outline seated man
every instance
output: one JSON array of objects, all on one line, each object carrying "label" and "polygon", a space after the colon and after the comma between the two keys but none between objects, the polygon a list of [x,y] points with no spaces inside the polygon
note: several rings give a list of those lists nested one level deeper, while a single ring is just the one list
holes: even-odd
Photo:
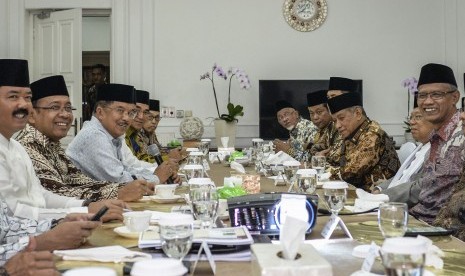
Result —
[{"label": "seated man", "polygon": [[392,141],[378,123],[370,120],[364,115],[361,98],[357,93],[345,93],[328,100],[328,105],[333,117],[337,129],[343,140],[344,139],[341,150],[341,157],[339,166],[330,166],[328,169],[331,174],[331,179],[336,180],[343,180],[359,188],[370,191],[374,188],[375,184],[394,176],[400,166],[400,163]]},{"label": "seated man", "polygon": [[310,149],[310,155],[319,155],[326,156],[326,162],[330,165],[335,166],[339,164],[341,139],[339,133],[338,133],[327,105],[327,90],[320,90],[318,91],[307,94],[307,102],[311,120],[318,129],[318,132],[315,137],[313,146]]},{"label": "seated man", "polygon": [[97,95],[97,102],[92,119],[86,122],[81,130],[69,145],[66,153],[78,168],[95,179],[117,182],[128,182],[134,179],[144,179],[150,182],[161,183],[165,183],[170,176],[176,177],[176,169],[169,163],[164,163],[158,166],[137,160],[125,143],[124,138],[127,129],[133,120],[137,116],[138,112],[135,106],[135,92],[134,87],[121,84],[105,84],[100,86]]},{"label": "seated man", "polygon": [[310,148],[313,144],[314,138],[317,132],[317,127],[310,121],[301,117],[296,109],[293,108],[291,104],[286,101],[278,101],[276,104],[276,108],[277,118],[280,125],[288,130],[290,138],[286,141],[276,140],[273,142],[275,147],[275,152],[284,151],[292,157],[299,161],[308,161],[308,153],[307,148]]},{"label": "seated man", "polygon": [[415,180],[418,176],[417,174],[421,168],[427,155],[429,155],[430,146],[429,139],[431,133],[433,129],[433,125],[429,122],[425,120],[418,107],[417,107],[412,110],[409,121],[411,128],[411,132],[413,137],[419,144],[411,154],[405,160],[396,174],[393,178],[380,184],[376,187],[381,191],[383,191],[391,197],[396,199],[397,195],[392,194],[396,191],[403,193],[406,191],[395,190],[397,189],[391,189],[401,184]]},{"label": "seated man", "polygon": [[24,147],[33,161],[35,171],[43,187],[55,193],[81,199],[90,199],[96,201],[103,199],[120,199],[126,201],[134,201],[140,199],[143,195],[152,193],[153,185],[144,180],[137,180],[126,183],[114,183],[103,181],[97,181],[84,174],[68,159],[59,141],[67,135],[73,121],[72,107],[64,78],[60,76],[50,76],[31,83],[33,109],[27,127],[20,132],[16,138]]},{"label": "seated man", "polygon": [[[13,134],[25,127],[31,108],[31,91],[29,87],[29,77],[27,61],[20,60],[1,59],[0,64],[0,116],[2,120],[0,127],[0,194],[5,200],[15,216],[34,219],[49,217],[60,218],[72,211],[72,207],[88,206],[90,212],[95,213],[106,204],[111,210],[104,216],[105,220],[122,219],[122,210],[125,205],[123,201],[113,200],[98,202],[91,202],[58,195],[44,189],[36,175],[30,158],[25,150],[16,140],[12,139]],[[79,208],[79,212],[87,212],[87,208]]]},{"label": "seated man", "polygon": [[328,99],[347,93],[355,92],[356,87],[356,83],[351,79],[340,77],[331,77],[329,81],[329,85],[328,89],[327,94]]},{"label": "seated man", "polygon": [[36,250],[46,250],[51,251],[55,250],[76,248],[85,243],[87,238],[91,235],[92,230],[99,226],[101,222],[91,221],[92,214],[70,214],[60,220],[50,219],[35,220],[29,219],[23,219],[9,215],[9,209],[4,200],[0,198],[0,264],[4,264],[4,262],[19,252],[25,249]]}]

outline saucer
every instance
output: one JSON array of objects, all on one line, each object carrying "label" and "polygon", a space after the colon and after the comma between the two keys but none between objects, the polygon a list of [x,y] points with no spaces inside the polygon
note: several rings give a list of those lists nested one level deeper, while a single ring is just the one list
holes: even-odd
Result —
[{"label": "saucer", "polygon": [[171,197],[162,197],[155,195],[151,197],[151,200],[157,203],[175,203],[184,198],[181,197],[183,196],[178,195],[174,195]]},{"label": "saucer", "polygon": [[[139,237],[140,232],[130,232],[128,228],[125,226],[121,226],[113,229],[114,232],[123,237],[133,239],[138,239]],[[146,230],[150,230],[154,231],[158,229],[157,228],[156,226],[148,226],[150,227]]]}]

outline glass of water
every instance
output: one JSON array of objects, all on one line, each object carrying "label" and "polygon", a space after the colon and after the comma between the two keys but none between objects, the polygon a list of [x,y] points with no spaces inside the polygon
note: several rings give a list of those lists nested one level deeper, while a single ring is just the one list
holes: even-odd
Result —
[{"label": "glass of water", "polygon": [[296,173],[296,182],[299,193],[312,194],[316,191],[317,183],[317,174],[316,170],[312,169],[299,169]]},{"label": "glass of water", "polygon": [[207,186],[191,189],[190,194],[192,205],[192,207],[195,218],[201,221],[201,227],[204,229],[210,229],[216,219],[219,200],[218,194],[216,188]]},{"label": "glass of water", "polygon": [[185,174],[187,181],[188,181],[193,178],[200,178],[204,177],[204,168],[202,165],[198,164],[193,164],[195,165],[185,165],[180,171]]},{"label": "glass of water", "polygon": [[164,217],[159,221],[160,237],[163,252],[169,257],[182,260],[189,251],[191,249],[193,237],[193,218],[191,215],[183,214],[177,214],[173,213],[168,217]]},{"label": "glass of water", "polygon": [[199,149],[202,153],[203,151],[204,156],[207,156],[208,158],[210,143],[211,143],[211,139],[203,138],[205,139],[201,139],[199,146]]},{"label": "glass of water", "polygon": [[408,208],[406,203],[394,202],[389,202],[380,204],[378,212],[378,222],[380,230],[382,234],[385,238],[398,237],[403,237],[407,229],[408,221]]},{"label": "glass of water", "polygon": [[344,207],[346,201],[348,184],[342,181],[330,181],[332,182],[327,182],[323,184],[325,202],[326,202],[332,214],[337,215]]},{"label": "glass of water", "polygon": [[384,242],[380,251],[380,254],[385,271],[387,276],[414,276],[423,275],[423,271],[425,262],[425,257],[428,247],[427,243],[423,240],[410,237],[398,237],[394,238],[387,238]]},{"label": "glass of water", "polygon": [[325,156],[312,156],[311,161],[311,165],[313,169],[317,170],[317,172],[318,176],[319,176],[325,172],[326,160]]}]

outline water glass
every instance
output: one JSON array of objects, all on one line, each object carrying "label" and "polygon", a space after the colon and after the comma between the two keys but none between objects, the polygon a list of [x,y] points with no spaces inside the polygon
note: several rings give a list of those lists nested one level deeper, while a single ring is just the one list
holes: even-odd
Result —
[{"label": "water glass", "polygon": [[389,202],[380,204],[378,212],[378,221],[380,230],[382,234],[385,238],[398,237],[402,237],[405,233],[407,229],[408,221],[408,208],[406,203],[393,202]]},{"label": "water glass", "polygon": [[338,214],[344,207],[346,201],[348,184],[342,181],[333,181],[324,183],[323,187],[324,191],[324,196],[325,200],[328,205],[329,209],[334,215],[338,215]]},{"label": "water glass", "polygon": [[207,139],[205,138],[200,140],[199,149],[202,153],[203,151],[204,156],[208,156],[209,152],[210,142],[211,144],[211,139]]},{"label": "water glass", "polygon": [[296,172],[297,178],[296,176],[297,181],[296,181],[299,193],[313,194],[316,190],[317,184],[317,171],[313,169],[300,169]]},{"label": "water glass", "polygon": [[192,151],[194,152],[190,152],[188,157],[187,160],[187,164],[192,165],[199,165],[197,164],[203,165],[203,161],[204,153],[200,151]]},{"label": "water glass", "polygon": [[284,169],[284,173],[288,182],[291,183],[293,183],[296,173],[298,170],[300,166],[300,162],[298,161],[286,161],[283,163]]},{"label": "water glass", "polygon": [[181,171],[186,175],[187,181],[188,181],[193,178],[202,178],[204,175],[204,169],[203,165],[199,164],[195,164],[193,165],[185,165],[182,169]]},{"label": "water glass", "polygon": [[164,217],[159,221],[160,237],[161,242],[163,251],[168,257],[182,260],[189,251],[192,245],[193,235],[193,219],[191,215],[183,214],[177,214],[173,213],[168,217]]},{"label": "water glass", "polygon": [[398,237],[394,238],[389,238],[385,240],[381,249],[380,254],[385,271],[387,276],[414,276],[423,275],[423,271],[425,262],[425,257],[428,247],[427,243],[423,240],[410,237]]},{"label": "water glass", "polygon": [[218,194],[216,188],[208,187],[199,187],[201,188],[192,189],[190,193],[193,211],[195,218],[201,221],[201,227],[204,229],[210,229],[216,219],[219,200]]},{"label": "water glass", "polygon": [[326,160],[325,156],[312,156],[311,161],[311,165],[313,169],[317,170],[317,172],[318,176],[319,176],[324,173],[326,164]]}]

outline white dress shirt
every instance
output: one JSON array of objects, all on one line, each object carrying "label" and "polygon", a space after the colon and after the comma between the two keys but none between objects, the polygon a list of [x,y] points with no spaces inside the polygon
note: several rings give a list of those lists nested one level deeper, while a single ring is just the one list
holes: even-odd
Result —
[{"label": "white dress shirt", "polygon": [[95,179],[122,183],[132,181],[134,176],[135,177],[159,184],[159,178],[154,174],[155,166],[152,164],[148,165],[134,160],[135,156],[130,151],[124,140],[124,135],[120,137],[115,138],[108,132],[97,118],[93,116],[91,120],[84,123],[83,127],[67,148],[66,153],[76,166],[88,175]]},{"label": "white dress shirt", "polygon": [[389,184],[388,188],[391,188],[403,183],[410,181],[411,176],[418,172],[421,168],[429,151],[430,147],[429,141],[427,144],[422,144],[417,147],[406,159],[402,164],[398,171]]},{"label": "white dress shirt", "polygon": [[80,212],[87,211],[87,208],[71,208],[74,207],[82,207],[83,200],[58,195],[44,189],[35,173],[31,159],[23,147],[18,142],[13,139],[7,139],[0,133],[0,194],[5,200],[8,206],[16,216],[29,219],[57,218],[64,217],[67,213],[79,211]]}]

